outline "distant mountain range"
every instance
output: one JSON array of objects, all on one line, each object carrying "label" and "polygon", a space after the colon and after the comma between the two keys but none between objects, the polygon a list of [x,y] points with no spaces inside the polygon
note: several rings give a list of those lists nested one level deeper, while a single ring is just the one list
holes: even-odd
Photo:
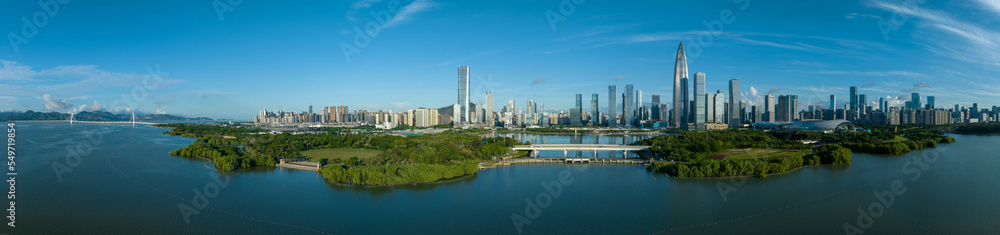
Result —
[{"label": "distant mountain range", "polygon": [[[0,121],[18,121],[41,120],[68,120],[71,114],[65,113],[51,112],[47,113],[28,110],[22,113],[0,113]],[[96,112],[83,111],[74,115],[74,120],[79,121],[130,121],[132,118],[131,114],[114,114],[102,111]],[[136,115],[136,121],[209,121],[213,119],[205,117],[190,118],[166,114],[147,114],[145,115]]]}]

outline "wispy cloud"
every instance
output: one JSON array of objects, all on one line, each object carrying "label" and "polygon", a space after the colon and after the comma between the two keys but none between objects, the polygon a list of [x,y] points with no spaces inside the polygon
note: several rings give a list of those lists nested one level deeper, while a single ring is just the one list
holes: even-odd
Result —
[{"label": "wispy cloud", "polygon": [[[916,7],[908,7],[879,0],[871,0],[868,6],[921,20],[915,21],[918,25],[938,31],[957,38],[965,40],[970,43],[956,43],[954,39],[946,36],[942,37],[922,37],[923,40],[935,42],[935,46],[923,46],[929,51],[963,61],[991,65],[1000,65],[997,58],[1000,58],[1000,41],[996,40],[1000,37],[1000,31],[995,27],[986,27],[965,21],[943,12],[928,9],[924,6]],[[997,15],[1000,11],[1000,1],[994,0],[978,0],[976,2],[980,5],[979,9],[990,11],[987,15]],[[989,20],[998,20],[996,17]]]},{"label": "wispy cloud", "polygon": [[847,75],[870,76],[899,76],[922,77],[927,77],[927,75],[921,73],[904,71],[819,71],[818,74],[838,74]]},{"label": "wispy cloud", "polygon": [[548,79],[543,77],[542,78],[538,78],[532,81],[531,84],[532,85],[534,85],[542,83],[546,81]]},{"label": "wispy cloud", "polygon": [[914,92],[918,91],[923,88],[931,88],[931,87],[928,83],[924,82],[918,82],[920,83],[915,83],[912,88],[900,90],[900,92],[907,93]]},{"label": "wispy cloud", "polygon": [[429,0],[416,0],[408,5],[404,6],[399,13],[383,26],[383,28],[388,28],[410,21],[415,14],[426,11],[437,4]]},{"label": "wispy cloud", "polygon": [[373,3],[377,3],[381,1],[379,0],[361,0],[354,2],[351,7],[351,8],[356,9],[360,9],[369,8],[371,7]]},{"label": "wispy cloud", "polygon": [[[42,94],[76,95],[91,91],[116,87],[137,87],[142,86],[142,80],[149,74],[131,73],[118,73],[100,69],[95,65],[61,65],[50,69],[36,70],[26,65],[11,61],[1,61],[4,65],[3,70],[0,74],[0,80],[15,80],[19,83],[0,84],[0,90],[6,95],[20,95],[37,97]],[[157,88],[166,88],[182,83],[183,81],[165,78],[157,84]],[[157,76],[168,76],[163,73]]]},{"label": "wispy cloud", "polygon": [[224,91],[210,90],[188,90],[186,91],[182,91],[181,94],[187,96],[199,96],[203,99],[206,99],[214,97],[219,97],[231,95],[235,95],[237,93],[233,92]]}]

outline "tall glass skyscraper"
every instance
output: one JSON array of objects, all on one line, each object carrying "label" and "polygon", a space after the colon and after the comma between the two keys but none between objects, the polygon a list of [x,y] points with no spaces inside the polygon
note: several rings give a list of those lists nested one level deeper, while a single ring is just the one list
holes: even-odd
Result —
[{"label": "tall glass skyscraper", "polygon": [[849,106],[851,110],[857,110],[858,108],[858,91],[856,86],[851,86],[850,89],[850,102]]},{"label": "tall glass skyscraper", "polygon": [[615,126],[617,122],[617,114],[616,91],[616,86],[614,85],[609,85],[608,89],[609,91],[608,99],[609,99],[608,109],[608,113],[609,117],[607,125],[610,126]]},{"label": "tall glass skyscraper", "polygon": [[706,73],[694,73],[694,88],[695,110],[695,118],[694,122],[696,130],[705,130],[706,116],[706,100],[705,93]]},{"label": "tall glass skyscraper", "polygon": [[662,120],[660,116],[660,96],[655,94],[651,96],[651,118],[655,120]]},{"label": "tall glass skyscraper", "polygon": [[635,110],[634,89],[632,84],[626,84],[625,99],[625,106],[624,115],[625,117],[623,121],[624,126],[631,127],[632,125]]},{"label": "tall glass skyscraper", "polygon": [[598,94],[592,94],[591,107],[591,125],[595,127],[599,126],[600,124],[600,117],[598,109]]},{"label": "tall glass skyscraper", "polygon": [[934,109],[935,103],[935,96],[928,96],[927,99],[927,105],[928,109]]},{"label": "tall glass skyscraper", "polygon": [[739,128],[741,124],[741,120],[742,116],[741,112],[741,108],[739,104],[740,100],[740,83],[738,79],[733,79],[729,81],[729,99],[730,97],[729,105],[730,109],[729,110],[730,117],[729,122],[729,128]]},{"label": "tall glass skyscraper", "polygon": [[576,94],[575,96],[576,100],[576,104],[575,106],[579,113],[577,114],[580,118],[581,120],[577,120],[580,121],[582,121],[582,111],[583,110],[582,105],[582,94]]},{"label": "tall glass skyscraper", "polygon": [[911,109],[920,109],[921,105],[920,101],[920,97],[919,93],[912,93],[911,96]]},{"label": "tall glass skyscraper", "polygon": [[[461,119],[455,117],[456,120],[461,120],[462,123],[470,123],[469,116],[470,114],[468,105],[470,100],[469,91],[470,84],[469,83],[469,74],[470,74],[468,66],[463,66],[458,68],[458,103],[461,109],[460,115],[462,115]],[[457,121],[455,124],[459,124]]]},{"label": "tall glass skyscraper", "polygon": [[[686,97],[687,91],[686,81],[688,77],[686,58],[685,52],[683,47],[683,43],[680,43],[677,52],[675,67],[673,97],[673,103],[674,107],[673,116],[673,120],[676,127],[686,127],[687,121],[685,113],[686,113],[687,99]],[[681,83],[683,79],[685,82]]]},{"label": "tall glass skyscraper", "polygon": [[726,97],[724,92],[718,89],[717,92],[714,96],[714,103],[715,109],[714,113],[715,117],[715,123],[728,123],[728,120],[726,120]]}]

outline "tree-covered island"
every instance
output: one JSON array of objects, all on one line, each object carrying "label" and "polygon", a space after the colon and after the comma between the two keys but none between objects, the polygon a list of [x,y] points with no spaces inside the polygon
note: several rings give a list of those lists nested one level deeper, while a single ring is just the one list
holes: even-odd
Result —
[{"label": "tree-covered island", "polygon": [[765,177],[769,174],[781,173],[805,166],[828,165],[847,165],[852,163],[851,157],[853,152],[897,155],[916,150],[935,147],[940,143],[953,143],[955,139],[936,129],[924,127],[906,127],[874,126],[864,131],[825,133],[797,131],[776,131],[736,130],[690,132],[681,131],[676,135],[660,136],[640,141],[635,144],[652,146],[650,152],[661,161],[648,165],[647,170],[665,173],[671,176],[684,177],[712,177],[754,176]]},{"label": "tree-covered island", "polygon": [[182,124],[164,124],[158,126],[172,128],[163,133],[195,138],[194,144],[171,152],[175,156],[208,158],[213,161],[216,169],[229,170],[259,166],[275,166],[281,158],[307,158],[300,153],[310,150],[333,149],[365,149],[379,151],[372,157],[312,159],[328,163],[318,171],[330,181],[347,184],[373,186],[436,182],[471,175],[478,171],[478,163],[508,154],[511,147],[520,143],[516,140],[504,137],[486,138],[472,133],[448,131],[438,134],[403,137],[391,135],[344,135],[329,128],[326,134],[259,134],[267,130],[228,126],[224,124],[219,126]]}]

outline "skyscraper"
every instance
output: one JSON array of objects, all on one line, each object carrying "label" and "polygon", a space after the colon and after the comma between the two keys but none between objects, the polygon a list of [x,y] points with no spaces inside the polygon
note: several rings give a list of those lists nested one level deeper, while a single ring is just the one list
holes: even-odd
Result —
[{"label": "skyscraper", "polygon": [[911,109],[920,109],[921,107],[920,98],[919,93],[912,93],[911,96]]},{"label": "skyscraper", "polygon": [[616,117],[617,113],[616,94],[616,86],[614,85],[609,85],[609,92],[608,96],[609,102],[608,107],[608,114],[609,116],[607,125],[610,127],[615,126],[617,122],[617,118]]},{"label": "skyscraper", "polygon": [[741,125],[741,112],[739,103],[740,99],[740,87],[739,80],[735,79],[729,80],[729,94],[730,102],[729,100],[730,107],[729,114],[730,112],[729,127],[732,128],[739,128]]},{"label": "skyscraper", "polygon": [[[681,97],[687,92],[681,91],[686,89],[686,87],[682,87],[681,79],[687,79],[688,75],[687,68],[686,57],[682,41],[678,47],[675,64],[675,71],[673,85],[674,85],[673,94],[673,121],[675,126],[680,127],[684,116],[686,101]],[[686,121],[682,122],[686,125]]]},{"label": "skyscraper", "polygon": [[772,95],[765,95],[765,100],[764,113],[762,118],[767,120],[763,120],[763,121],[770,122],[776,122],[775,103],[775,97]]},{"label": "skyscraper", "polygon": [[633,85],[631,84],[626,84],[625,98],[624,109],[625,107],[624,114],[625,117],[623,121],[624,126],[631,127],[632,125],[635,109],[635,105]]},{"label": "skyscraper", "polygon": [[656,94],[652,95],[651,96],[651,113],[652,119],[657,120],[662,120],[660,114],[660,96]]},{"label": "skyscraper", "polygon": [[582,94],[576,94],[575,96],[576,100],[576,104],[575,106],[578,113],[577,112],[577,117],[581,120],[576,120],[577,122],[582,123],[582,109],[583,111],[582,102]]},{"label": "skyscraper", "polygon": [[706,114],[706,100],[705,93],[706,73],[694,73],[694,88],[695,110],[695,118],[694,122],[696,130],[705,130]]},{"label": "skyscraper", "polygon": [[456,126],[460,124],[460,119],[461,111],[460,113],[461,106],[458,104],[454,104],[453,107],[453,125],[457,125]]},{"label": "skyscraper", "polygon": [[867,95],[865,94],[859,94],[858,97],[858,102],[857,106],[859,110],[859,112],[863,112],[868,105],[867,102]]},{"label": "skyscraper", "polygon": [[829,107],[831,107],[828,109],[835,110],[836,110],[835,103],[836,95],[830,95],[830,103]]},{"label": "skyscraper", "polygon": [[927,99],[927,108],[930,109],[934,109],[935,103],[935,96],[928,96]]},{"label": "skyscraper", "polygon": [[530,99],[529,99],[526,104],[527,112],[526,121],[524,122],[528,125],[531,125],[538,124],[534,122],[536,113],[535,106],[535,101]]},{"label": "skyscraper", "polygon": [[[637,90],[636,93],[636,103],[634,107],[637,109],[635,110],[641,110],[642,106],[643,108],[642,101],[642,96],[643,98],[642,92],[641,90]],[[642,115],[640,115],[641,111],[637,111],[636,118],[637,119],[642,119]]]},{"label": "skyscraper", "polygon": [[681,93],[681,101],[683,104],[683,110],[681,111],[682,117],[681,128],[688,129],[688,124],[692,121],[693,117],[692,109],[694,108],[690,99],[690,95],[689,91],[690,87],[688,81],[689,83],[689,78],[685,77],[681,79],[681,84],[682,88]]},{"label": "skyscraper", "polygon": [[[462,118],[455,117],[455,121],[456,120],[460,120],[464,123],[469,123],[469,91],[470,84],[469,83],[469,74],[470,74],[468,66],[463,66],[458,68],[458,104],[460,105]],[[460,122],[456,121],[456,126]]]},{"label": "skyscraper", "polygon": [[592,94],[591,107],[591,124],[594,128],[595,127],[599,126],[600,122],[600,117],[598,107],[598,94],[594,93],[596,94]]},{"label": "skyscraper", "polygon": [[878,102],[879,100],[879,110],[883,112],[887,112],[888,111],[886,105],[885,107],[885,102],[883,97],[879,97]]},{"label": "skyscraper", "polygon": [[487,91],[486,94],[486,105],[485,124],[487,124],[487,126],[494,126],[495,122],[493,120],[493,94],[491,91]]},{"label": "skyscraper", "polygon": [[714,96],[715,112],[714,110],[715,118],[714,117],[715,123],[728,123],[728,120],[726,120],[726,97],[724,92],[718,89],[717,92]]},{"label": "skyscraper", "polygon": [[715,117],[715,103],[714,94],[706,94],[705,96],[706,104],[705,109],[705,113],[706,123],[714,123],[716,122]]},{"label": "skyscraper", "polygon": [[850,102],[849,107],[850,105],[850,110],[852,110],[856,111],[858,108],[858,94],[857,87],[855,86],[851,86],[850,89]]}]

